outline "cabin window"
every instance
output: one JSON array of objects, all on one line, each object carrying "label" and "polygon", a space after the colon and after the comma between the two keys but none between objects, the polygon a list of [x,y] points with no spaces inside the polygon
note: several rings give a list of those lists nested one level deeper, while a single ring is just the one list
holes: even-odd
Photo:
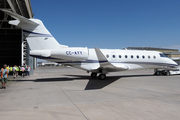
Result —
[{"label": "cabin window", "polygon": [[139,59],[139,55],[137,55],[138,60]]},{"label": "cabin window", "polygon": [[115,55],[112,55],[113,58],[115,58]]},{"label": "cabin window", "polygon": [[150,56],[147,57],[150,59]]},{"label": "cabin window", "polygon": [[160,53],[159,52],[160,57],[166,57],[164,54]]},{"label": "cabin window", "polygon": [[109,55],[107,53],[106,57],[109,58]]},{"label": "cabin window", "polygon": [[152,57],[155,59],[156,59],[156,56]]},{"label": "cabin window", "polygon": [[119,58],[121,58],[121,55],[119,55]]},{"label": "cabin window", "polygon": [[126,58],[129,56],[125,55],[125,59]]},{"label": "cabin window", "polygon": [[143,54],[142,58],[144,59],[145,57]]},{"label": "cabin window", "polygon": [[133,58],[133,55],[131,55],[131,58]]}]

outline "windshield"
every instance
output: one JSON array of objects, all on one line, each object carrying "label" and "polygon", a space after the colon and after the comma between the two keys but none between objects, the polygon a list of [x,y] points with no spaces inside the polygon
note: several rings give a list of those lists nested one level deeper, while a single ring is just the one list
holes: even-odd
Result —
[{"label": "windshield", "polygon": [[164,54],[160,53],[159,52],[161,58],[162,57],[166,57]]}]

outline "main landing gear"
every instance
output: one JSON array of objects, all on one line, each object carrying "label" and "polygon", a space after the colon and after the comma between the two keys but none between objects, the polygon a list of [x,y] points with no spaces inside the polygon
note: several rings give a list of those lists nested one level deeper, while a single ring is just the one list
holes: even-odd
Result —
[{"label": "main landing gear", "polygon": [[97,73],[92,72],[91,75],[92,78],[96,78],[97,77]]},{"label": "main landing gear", "polygon": [[155,75],[160,76],[164,75],[165,76],[170,76],[171,75],[169,71],[170,70],[160,70],[162,71],[158,70],[155,70],[154,76]]},{"label": "main landing gear", "polygon": [[[100,80],[102,80],[106,79],[106,74],[99,74],[99,76],[98,76]],[[96,78],[97,77],[97,73],[92,72],[91,75],[92,78]]]}]

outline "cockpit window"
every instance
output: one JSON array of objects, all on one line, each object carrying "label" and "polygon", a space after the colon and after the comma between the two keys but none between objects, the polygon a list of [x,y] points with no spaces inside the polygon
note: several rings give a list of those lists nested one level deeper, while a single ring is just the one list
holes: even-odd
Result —
[{"label": "cockpit window", "polygon": [[164,54],[160,53],[159,52],[160,57],[166,57]]}]

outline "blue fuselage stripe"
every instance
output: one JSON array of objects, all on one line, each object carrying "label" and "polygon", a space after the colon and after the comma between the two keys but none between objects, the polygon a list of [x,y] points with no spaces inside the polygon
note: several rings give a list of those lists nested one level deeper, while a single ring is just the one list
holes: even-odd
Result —
[{"label": "blue fuselage stripe", "polygon": [[[28,34],[33,34],[33,35],[36,35],[34,37],[52,37],[52,35],[51,34],[42,34],[42,33],[36,33],[31,31],[23,30],[23,32],[28,33]],[[33,36],[32,37],[33,37]]]}]

